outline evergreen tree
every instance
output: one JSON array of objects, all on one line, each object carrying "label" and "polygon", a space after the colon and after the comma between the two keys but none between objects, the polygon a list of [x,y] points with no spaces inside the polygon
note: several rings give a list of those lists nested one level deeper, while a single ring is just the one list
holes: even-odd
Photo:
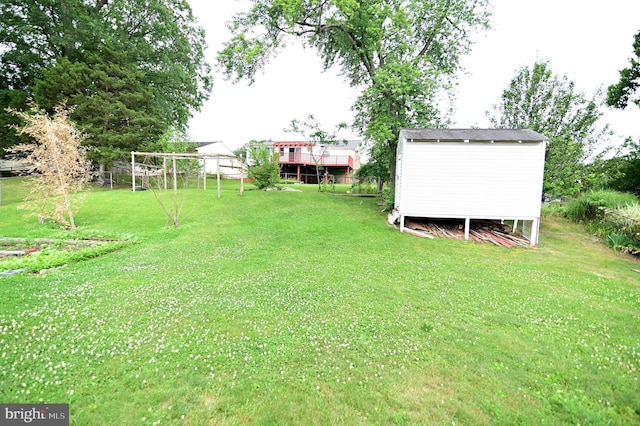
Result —
[{"label": "evergreen tree", "polygon": [[77,106],[71,117],[88,135],[85,143],[91,146],[90,157],[94,162],[101,164],[109,164],[117,158],[126,158],[132,150],[153,150],[153,146],[168,127],[168,123],[162,119],[160,112],[153,106],[151,89],[144,83],[142,72],[126,60],[126,53],[104,48],[99,53],[88,55],[86,62],[72,62],[66,58],[59,58],[55,65],[46,69],[43,78],[38,81],[34,89],[36,102],[47,109],[60,102],[68,99],[68,103]]},{"label": "evergreen tree", "polygon": [[[35,95],[41,105],[50,108],[60,100],[59,88],[79,102],[84,101],[87,105],[78,103],[74,117],[92,133],[92,138],[86,141],[102,151],[99,156],[102,162],[118,156],[121,150],[129,150],[133,143],[139,150],[170,126],[185,128],[192,113],[200,108],[210,90],[209,66],[204,59],[204,31],[197,25],[187,0],[3,0],[0,7],[0,93],[14,93],[12,99],[24,99]],[[107,114],[98,113],[98,108],[107,108]],[[91,123],[88,114],[93,114],[97,117]],[[116,105],[108,105],[112,97]],[[133,141],[135,131],[140,133]],[[23,92],[20,96],[11,91]],[[88,88],[83,88],[82,83],[88,84]],[[100,126],[98,116],[104,122]]]}]

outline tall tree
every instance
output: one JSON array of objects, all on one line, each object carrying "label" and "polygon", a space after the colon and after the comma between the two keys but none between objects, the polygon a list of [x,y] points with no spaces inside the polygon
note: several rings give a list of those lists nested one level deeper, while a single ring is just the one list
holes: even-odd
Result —
[{"label": "tall tree", "polygon": [[[634,37],[633,50],[635,57],[629,58],[630,66],[620,70],[620,80],[615,84],[608,86],[606,103],[613,108],[625,109],[628,105],[630,101],[640,107],[640,97],[632,98],[640,85],[640,30]],[[640,141],[634,142],[629,138],[625,142],[622,148],[623,154],[609,161],[609,165],[615,172],[616,178],[611,182],[610,186],[619,190],[640,193]]]},{"label": "tall tree", "polygon": [[615,84],[609,86],[607,93],[607,104],[613,107],[622,109],[626,108],[630,100],[640,107],[640,96],[632,100],[632,96],[640,85],[640,30],[634,37],[633,50],[635,57],[629,58],[630,66],[620,70],[620,80]]},{"label": "tall tree", "polygon": [[395,174],[395,154],[400,128],[407,127],[439,126],[445,123],[434,101],[440,90],[447,89],[459,68],[459,58],[470,50],[470,35],[478,29],[488,27],[488,0],[251,0],[252,6],[248,12],[236,15],[229,26],[235,35],[219,54],[218,61],[227,76],[237,80],[246,79],[253,83],[256,72],[264,67],[270,57],[286,44],[288,38],[297,38],[307,47],[315,48],[323,60],[324,69],[338,65],[350,86],[364,89],[353,107],[356,114],[355,128],[359,129],[370,144],[373,157],[390,166],[392,182]]},{"label": "tall tree", "polygon": [[[198,110],[208,95],[211,85],[208,65],[204,59],[204,32],[197,24],[187,0],[3,0],[0,6],[0,72],[0,90],[17,90],[33,96],[36,81],[51,78],[60,62],[62,72],[75,68],[89,67],[94,73],[106,73],[109,78],[115,77],[107,71],[108,61],[95,59],[110,50],[119,67],[129,73],[135,73],[140,96],[147,98],[146,111],[152,110],[157,119],[147,125],[146,133],[161,134],[167,126],[185,127],[194,110]],[[57,99],[44,99],[42,90],[38,102],[55,106]],[[160,124],[165,126],[159,130],[149,128]],[[82,90],[78,81],[74,92]],[[95,144],[90,136],[86,143]],[[93,70],[95,66],[103,67],[100,71]],[[72,79],[66,86],[74,84]]]},{"label": "tall tree", "polygon": [[600,177],[594,172],[598,169],[588,166],[603,156],[607,149],[602,144],[610,135],[607,126],[599,127],[596,122],[601,118],[602,95],[598,92],[590,98],[576,89],[575,82],[570,80],[566,75],[557,75],[553,73],[547,61],[537,61],[530,67],[523,67],[518,70],[507,88],[503,91],[500,103],[493,106],[493,114],[487,113],[493,126],[500,128],[528,128],[543,134],[550,139],[546,149],[544,187],[545,192],[557,195],[572,195],[596,183]]},{"label": "tall tree", "polygon": [[168,126],[152,103],[152,91],[145,83],[143,77],[144,73],[135,66],[127,61],[124,53],[104,47],[98,52],[89,54],[84,62],[72,62],[66,58],[59,58],[54,65],[45,69],[43,78],[38,80],[34,88],[35,101],[42,107],[48,110],[59,103],[66,100],[72,105],[77,106],[72,115],[72,119],[90,135],[87,143],[93,146],[88,154],[96,164],[109,164],[116,159],[126,157],[133,150],[154,150],[153,147]]},{"label": "tall tree", "polygon": [[19,117],[4,108],[20,109],[24,109],[27,99],[26,93],[20,90],[6,89],[0,89],[0,158],[2,158],[6,148],[8,148],[19,143],[29,143],[29,138],[25,135],[14,130],[14,126],[21,124]]}]

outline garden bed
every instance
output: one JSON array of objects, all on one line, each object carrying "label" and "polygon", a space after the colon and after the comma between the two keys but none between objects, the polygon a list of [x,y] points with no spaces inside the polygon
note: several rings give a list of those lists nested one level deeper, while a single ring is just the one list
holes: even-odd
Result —
[{"label": "garden bed", "polygon": [[117,249],[131,242],[126,239],[95,238],[79,239],[62,239],[40,238],[34,239],[3,237],[0,240],[0,276],[9,276],[24,272],[39,273],[71,263],[96,257]]}]

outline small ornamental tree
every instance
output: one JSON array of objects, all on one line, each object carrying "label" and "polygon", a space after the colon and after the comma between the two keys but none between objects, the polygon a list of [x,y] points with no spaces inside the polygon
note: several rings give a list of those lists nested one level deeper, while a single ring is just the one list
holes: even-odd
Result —
[{"label": "small ornamental tree", "polygon": [[271,152],[266,144],[259,142],[251,141],[248,146],[248,176],[259,189],[265,189],[271,187],[275,187],[280,181],[280,169],[278,152]]},{"label": "small ornamental tree", "polygon": [[92,175],[90,162],[86,159],[86,148],[80,144],[86,138],[69,119],[70,111],[63,102],[55,107],[53,117],[49,115],[32,102],[29,113],[10,109],[9,111],[24,120],[25,126],[13,126],[19,133],[29,135],[35,142],[16,145],[6,150],[13,158],[25,158],[30,164],[28,172],[34,177],[28,181],[31,186],[29,194],[26,199],[27,203],[24,207],[34,211],[41,223],[46,219],[51,219],[70,229],[75,229],[74,211],[79,207],[81,200],[80,194],[85,190]]}]

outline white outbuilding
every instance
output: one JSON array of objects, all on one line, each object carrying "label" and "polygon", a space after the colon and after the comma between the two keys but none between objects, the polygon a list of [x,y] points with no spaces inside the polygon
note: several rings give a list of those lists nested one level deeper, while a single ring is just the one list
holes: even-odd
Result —
[{"label": "white outbuilding", "polygon": [[227,147],[223,142],[217,141],[215,142],[204,142],[198,143],[197,151],[202,157],[200,161],[205,173],[213,175],[219,172],[223,176],[230,179],[239,179],[242,175],[243,166],[239,158],[236,157],[232,150]]},{"label": "white outbuilding", "polygon": [[470,222],[477,219],[514,220],[514,228],[519,226],[532,245],[537,245],[541,210],[546,137],[530,129],[403,129],[400,133],[397,151],[394,206],[400,222],[400,230],[404,231],[405,218],[462,219],[465,224],[465,238],[469,239]]}]

